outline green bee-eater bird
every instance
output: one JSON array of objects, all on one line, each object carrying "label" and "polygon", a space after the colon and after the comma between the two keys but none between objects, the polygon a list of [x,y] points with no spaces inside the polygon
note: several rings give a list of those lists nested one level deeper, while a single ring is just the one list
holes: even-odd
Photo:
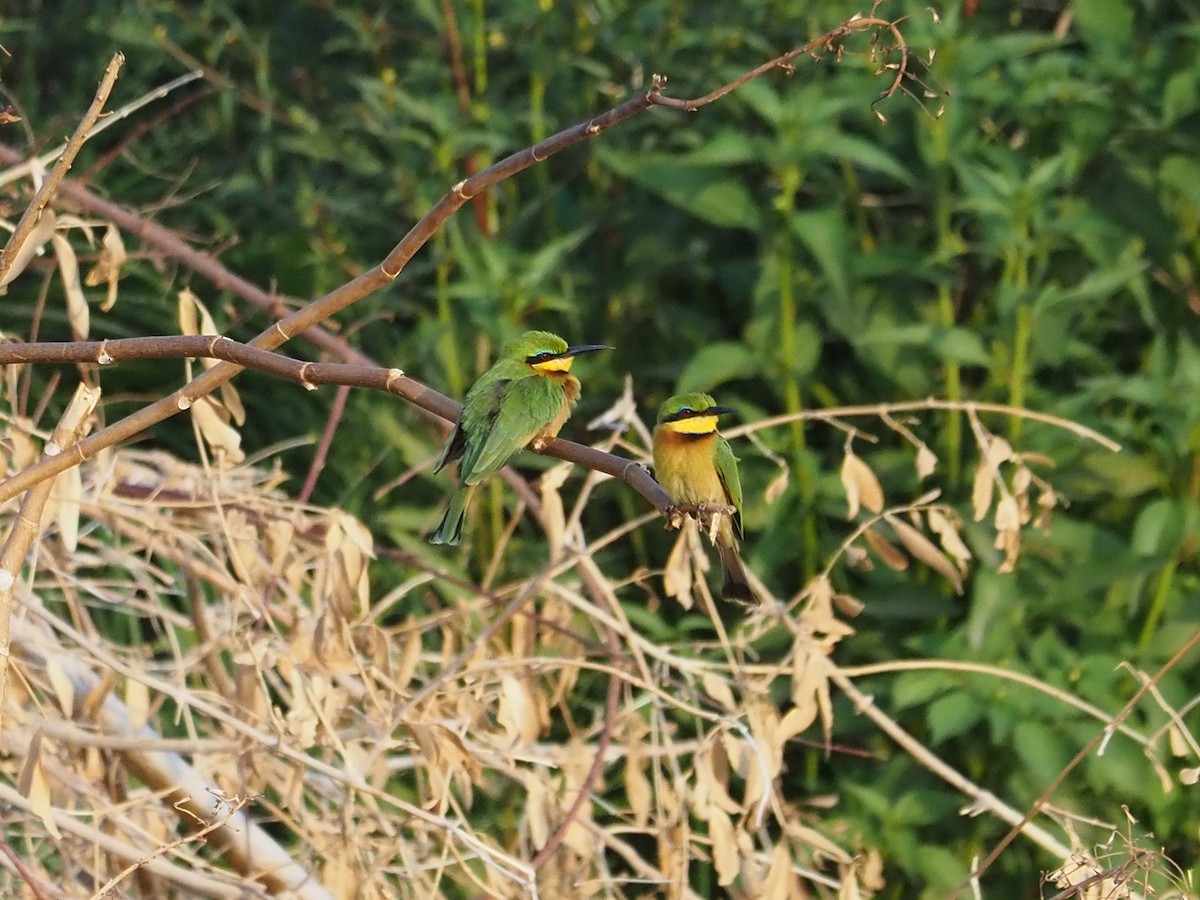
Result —
[{"label": "green bee-eater bird", "polygon": [[724,571],[722,595],[725,599],[757,604],[758,598],[751,587],[738,550],[738,542],[743,537],[742,518],[743,498],[736,459],[727,441],[717,431],[718,416],[734,410],[716,404],[711,396],[701,393],[685,393],[667,399],[661,407],[653,437],[653,453],[655,477],[675,505],[715,504],[733,507],[737,511],[731,516],[721,516],[714,540]]},{"label": "green bee-eater bird", "polygon": [[529,331],[505,346],[495,364],[477,380],[467,392],[460,416],[434,468],[435,473],[454,460],[460,459],[460,484],[430,542],[455,545],[460,542],[465,512],[477,484],[503,467],[512,455],[532,442],[556,436],[580,396],[580,382],[570,372],[575,355],[612,348],[601,345],[569,346],[560,336],[544,331]]}]

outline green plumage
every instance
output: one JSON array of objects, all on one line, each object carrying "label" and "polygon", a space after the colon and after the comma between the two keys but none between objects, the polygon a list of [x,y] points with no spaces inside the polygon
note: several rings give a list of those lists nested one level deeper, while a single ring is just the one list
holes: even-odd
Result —
[{"label": "green plumage", "polygon": [[435,473],[454,460],[461,460],[459,471],[460,484],[430,542],[437,544],[459,544],[465,513],[476,485],[502,468],[511,456],[537,438],[554,436],[568,416],[579,395],[579,381],[568,372],[573,355],[603,348],[598,346],[569,347],[563,339],[549,332],[528,332],[504,347],[497,362],[474,383],[465,396],[462,412],[435,466]]}]

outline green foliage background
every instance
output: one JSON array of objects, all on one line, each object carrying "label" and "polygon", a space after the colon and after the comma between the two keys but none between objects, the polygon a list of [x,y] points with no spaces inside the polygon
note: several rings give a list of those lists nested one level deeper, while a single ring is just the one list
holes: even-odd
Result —
[{"label": "green foliage background", "polygon": [[[711,390],[748,420],[813,407],[939,397],[1008,402],[1079,420],[1123,443],[1117,456],[1037,424],[988,420],[1020,449],[1053,458],[1052,482],[1071,504],[1029,543],[1014,575],[997,575],[989,530],[970,524],[966,533],[981,563],[960,600],[928,573],[839,572],[841,586],[868,603],[837,659],[844,665],[919,656],[981,661],[1029,673],[1115,711],[1137,686],[1120,661],[1152,672],[1199,627],[1197,561],[1200,483],[1200,7],[1194,2],[1082,0],[1070,3],[943,4],[937,26],[919,5],[887,4],[882,15],[914,14],[902,29],[918,57],[937,50],[926,83],[950,96],[871,104],[886,83],[862,53],[765,77],[692,116],[657,109],[498,187],[479,210],[465,208],[388,290],[353,308],[339,323],[368,354],[458,396],[504,339],[531,325],[618,347],[609,359],[583,361],[584,403],[568,435],[617,396],[628,371],[646,417],[676,388]],[[213,248],[234,272],[304,299],[322,294],[378,260],[472,162],[478,168],[614,104],[665,72],[674,96],[695,96],[830,27],[856,10],[833,0],[697,4],[678,0],[455,4],[470,101],[461,109],[444,40],[447,19],[433,0],[382,13],[326,4],[63,1],[0,16],[0,84],[24,122],[0,131],[0,139],[33,150],[55,144],[72,130],[113,50],[127,55],[113,108],[201,62],[216,89],[149,130],[90,177],[92,186],[126,205],[161,205],[155,219]],[[942,896],[1007,829],[993,819],[960,817],[961,799],[844,707],[836,717],[836,742],[871,751],[868,759],[798,746],[790,758],[789,795],[837,793],[841,802],[826,814],[851,845],[883,850],[890,897]],[[1099,725],[1038,695],[986,678],[933,671],[871,681],[879,702],[961,771],[1019,807],[1030,804]],[[378,500],[372,491],[434,453],[440,437],[394,399],[355,395],[314,499],[361,515],[380,541],[423,556],[448,483],[423,477]],[[761,435],[791,469],[787,493],[771,505],[752,500],[746,514],[749,562],[780,595],[792,595],[849,534],[838,471],[844,435],[820,424],[774,428]],[[1069,780],[1054,803],[1123,824],[1123,804],[1182,867],[1195,869],[1200,810],[1194,787],[1166,792],[1137,749],[1117,739]],[[95,318],[94,337],[174,332],[174,291],[189,282],[237,337],[255,333],[266,320],[193,278],[141,261],[132,266],[113,314]],[[249,373],[238,382],[250,412],[245,439],[250,452],[321,431],[332,392],[306,393]],[[926,414],[918,429],[942,459],[933,480],[966,514],[976,453],[963,417]],[[877,447],[857,446],[895,501],[920,493],[909,451],[887,436]],[[1018,840],[990,875],[993,889],[1026,896],[1048,862]],[[105,372],[106,395],[144,396],[162,383],[145,364]],[[611,484],[588,510],[600,527],[644,510],[638,497]],[[1194,655],[1162,682],[1163,695],[1178,710],[1200,690]],[[746,443],[739,446],[748,498],[760,498],[776,467]],[[4,331],[26,328],[37,285],[18,284],[0,309]],[[615,552],[658,567],[668,543],[651,529]],[[497,488],[477,510],[480,547],[502,526],[505,494]],[[73,174],[80,175],[137,127],[131,121],[87,145]],[[696,626],[669,603],[644,614],[667,632]],[[533,528],[519,530],[513,567],[540,556]],[[41,337],[67,337],[61,305],[50,299]],[[1152,732],[1166,715],[1144,703],[1132,721]],[[189,454],[190,434],[169,426],[155,435]],[[283,456],[302,475],[313,452],[308,445]],[[143,123],[178,101],[176,96],[138,115]],[[629,587],[622,598],[641,607],[646,594]],[[107,416],[132,408],[118,398]],[[379,579],[401,575],[384,562]]]}]

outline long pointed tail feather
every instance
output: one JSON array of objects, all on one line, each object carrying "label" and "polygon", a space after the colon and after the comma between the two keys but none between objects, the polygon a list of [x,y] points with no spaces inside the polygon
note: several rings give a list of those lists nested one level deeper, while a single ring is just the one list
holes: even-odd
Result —
[{"label": "long pointed tail feather", "polygon": [[457,545],[461,542],[463,524],[467,508],[474,491],[474,485],[466,485],[460,487],[453,495],[440,523],[435,531],[429,538],[429,542],[433,544]]},{"label": "long pointed tail feather", "polygon": [[722,597],[726,600],[739,602],[754,606],[759,605],[760,599],[754,591],[749,582],[744,564],[735,543],[718,543],[717,548],[724,571],[724,579],[722,589]]}]

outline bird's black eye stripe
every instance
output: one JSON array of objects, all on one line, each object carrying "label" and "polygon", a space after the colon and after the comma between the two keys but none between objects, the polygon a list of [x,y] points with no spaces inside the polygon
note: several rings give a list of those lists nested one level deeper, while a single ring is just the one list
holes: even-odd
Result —
[{"label": "bird's black eye stripe", "polygon": [[534,363],[543,362],[558,356],[558,354],[548,350],[543,350],[527,358],[527,362]]}]

